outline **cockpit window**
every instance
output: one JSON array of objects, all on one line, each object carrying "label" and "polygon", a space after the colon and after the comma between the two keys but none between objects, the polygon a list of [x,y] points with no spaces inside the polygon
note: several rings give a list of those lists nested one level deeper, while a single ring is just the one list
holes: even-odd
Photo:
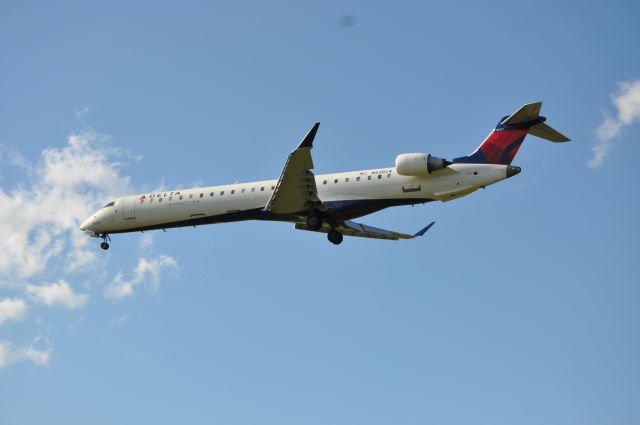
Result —
[{"label": "cockpit window", "polygon": [[115,202],[116,201],[113,201],[109,203],[104,206],[103,208],[111,207],[114,206]]}]

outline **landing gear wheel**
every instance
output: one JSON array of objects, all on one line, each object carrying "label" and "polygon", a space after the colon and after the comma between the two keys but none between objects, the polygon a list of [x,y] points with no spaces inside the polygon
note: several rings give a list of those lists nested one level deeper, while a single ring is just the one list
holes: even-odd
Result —
[{"label": "landing gear wheel", "polygon": [[307,226],[312,230],[316,231],[322,228],[322,220],[315,214],[311,214],[307,217],[306,222]]},{"label": "landing gear wheel", "polygon": [[327,237],[330,242],[336,245],[339,245],[343,240],[343,235],[339,232],[333,229],[331,229],[328,233]]},{"label": "landing gear wheel", "polygon": [[99,237],[103,239],[103,241],[100,245],[100,246],[103,250],[107,250],[109,249],[109,245],[107,241],[110,241],[110,238],[108,234],[103,234]]}]

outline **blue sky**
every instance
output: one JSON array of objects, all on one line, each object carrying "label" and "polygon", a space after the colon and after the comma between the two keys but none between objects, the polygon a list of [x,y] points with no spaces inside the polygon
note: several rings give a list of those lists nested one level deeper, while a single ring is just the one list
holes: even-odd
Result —
[{"label": "blue sky", "polygon": [[[640,210],[636,170],[640,147],[639,4],[630,1],[513,3],[333,2],[179,2],[67,2],[59,4],[25,2],[0,4],[0,380],[0,423],[137,423],[324,424],[328,423],[633,424],[640,422],[640,281],[637,266]],[[77,230],[79,222],[95,207],[123,194],[277,177],[288,154],[314,122],[322,121],[313,152],[317,173],[390,166],[399,152],[427,152],[449,158],[471,153],[501,117],[525,103],[542,100],[550,124],[574,140],[560,146],[529,136],[513,163],[524,168],[519,176],[457,201],[391,209],[358,221],[408,233],[437,220],[426,238],[399,243],[349,238],[337,248],[320,235],[295,231],[289,224],[248,222],[115,237],[107,254]],[[128,288],[127,296],[109,296],[114,284]]]}]

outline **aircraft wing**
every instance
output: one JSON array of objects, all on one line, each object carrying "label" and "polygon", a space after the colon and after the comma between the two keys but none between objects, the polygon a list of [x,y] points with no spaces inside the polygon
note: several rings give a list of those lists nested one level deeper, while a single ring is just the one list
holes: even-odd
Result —
[{"label": "aircraft wing", "polygon": [[266,206],[266,210],[276,214],[292,214],[315,208],[322,210],[327,210],[318,197],[314,174],[310,170],[314,168],[311,153],[312,145],[320,123],[316,123],[303,139],[297,148],[289,155],[273,193]]},{"label": "aircraft wing", "polygon": [[[412,235],[381,229],[350,221],[344,221],[339,223],[339,224],[335,229],[344,235],[349,236],[369,238],[390,240],[409,239],[424,235],[434,224],[436,222],[432,222],[418,232]],[[294,228],[301,230],[313,231],[304,223],[296,223]],[[331,228],[328,223],[323,223],[323,227],[316,232],[328,233]]]}]

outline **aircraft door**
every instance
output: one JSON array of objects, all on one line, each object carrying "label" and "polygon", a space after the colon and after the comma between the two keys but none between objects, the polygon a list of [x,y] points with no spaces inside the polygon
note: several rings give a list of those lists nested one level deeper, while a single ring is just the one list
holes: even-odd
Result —
[{"label": "aircraft door", "polygon": [[135,219],[135,207],[136,201],[135,197],[128,197],[124,199],[123,206],[123,217],[125,220],[130,219]]}]

